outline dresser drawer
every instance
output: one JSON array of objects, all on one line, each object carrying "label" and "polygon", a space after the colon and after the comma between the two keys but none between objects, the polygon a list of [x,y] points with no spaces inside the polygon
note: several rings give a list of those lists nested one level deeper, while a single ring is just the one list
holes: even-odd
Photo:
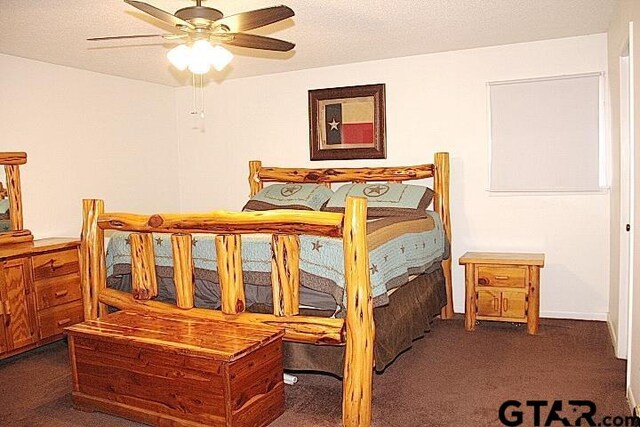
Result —
[{"label": "dresser drawer", "polygon": [[36,282],[37,310],[41,310],[79,300],[82,298],[80,282],[80,278],[78,274],[72,274],[49,279],[44,279]]},{"label": "dresser drawer", "polygon": [[81,302],[73,302],[63,305],[57,306],[43,310],[38,313],[40,328],[40,338],[43,339],[63,333],[64,328],[83,321],[84,319],[83,306]]},{"label": "dresser drawer", "polygon": [[521,288],[526,287],[527,277],[527,267],[515,266],[499,266],[481,265],[476,267],[476,286],[483,286],[506,287]]},{"label": "dresser drawer", "polygon": [[37,255],[32,257],[32,266],[35,281],[72,274],[79,274],[79,266],[78,251],[75,249],[60,251]]}]

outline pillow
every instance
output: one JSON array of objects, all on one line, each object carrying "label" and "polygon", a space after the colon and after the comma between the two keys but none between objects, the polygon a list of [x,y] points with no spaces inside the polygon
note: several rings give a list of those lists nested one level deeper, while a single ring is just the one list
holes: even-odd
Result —
[{"label": "pillow", "polygon": [[427,217],[426,210],[433,198],[434,192],[430,188],[423,186],[394,183],[359,183],[341,186],[334,194],[322,210],[333,212],[344,212],[346,196],[352,196],[367,197],[368,217],[386,217],[391,216],[402,217],[406,216],[413,217]]},{"label": "pillow", "polygon": [[332,190],[323,185],[317,184],[308,184],[290,183],[288,184],[275,184],[267,186],[250,199],[244,207],[242,211],[260,211],[276,209],[319,210],[330,199],[333,194]]}]

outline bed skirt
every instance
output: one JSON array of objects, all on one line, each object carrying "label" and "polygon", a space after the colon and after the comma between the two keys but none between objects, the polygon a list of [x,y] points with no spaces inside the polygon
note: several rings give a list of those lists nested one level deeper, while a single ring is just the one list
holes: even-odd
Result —
[{"label": "bed skirt", "polygon": [[[446,305],[446,287],[442,268],[439,264],[433,271],[418,276],[392,293],[388,305],[374,308],[374,319],[376,327],[376,342],[374,351],[375,371],[381,374],[398,355],[412,346],[413,341],[424,336],[430,329],[434,317],[440,314],[441,308]],[[289,342],[284,342],[284,366],[286,370],[329,373],[341,378],[343,374],[344,346],[328,346]],[[271,312],[271,307],[254,305],[247,309],[254,312]],[[301,314],[318,315],[318,310],[301,310]]]}]

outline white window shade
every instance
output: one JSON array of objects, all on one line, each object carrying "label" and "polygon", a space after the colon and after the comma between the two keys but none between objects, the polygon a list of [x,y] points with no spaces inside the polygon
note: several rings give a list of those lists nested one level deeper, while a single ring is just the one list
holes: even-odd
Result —
[{"label": "white window shade", "polygon": [[489,83],[491,135],[491,154],[490,191],[591,191],[601,189],[602,163],[600,74],[590,74],[531,80]]}]

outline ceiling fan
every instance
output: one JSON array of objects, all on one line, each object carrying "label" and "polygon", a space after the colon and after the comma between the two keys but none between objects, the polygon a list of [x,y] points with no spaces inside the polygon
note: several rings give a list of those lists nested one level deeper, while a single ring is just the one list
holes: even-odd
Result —
[{"label": "ceiling fan", "polygon": [[[221,69],[230,61],[232,56],[230,52],[218,45],[214,47],[209,43],[230,45],[248,48],[284,52],[294,48],[295,44],[274,38],[245,33],[245,32],[284,20],[295,15],[293,10],[283,5],[265,8],[241,13],[225,17],[219,10],[210,7],[202,6],[202,0],[196,0],[196,5],[183,8],[172,14],[144,2],[132,0],[123,0],[128,4],[152,16],[157,19],[175,27],[176,33],[160,34],[145,34],[99,37],[89,38],[88,41],[103,41],[107,40],[162,37],[169,40],[183,40],[194,46],[181,45],[171,50],[168,55],[171,62],[179,69],[186,69],[188,64],[190,70],[196,74],[203,74],[209,71],[208,66],[203,66],[204,62],[209,62],[217,69]],[[202,66],[191,67],[191,62],[198,62],[196,57],[201,58]],[[210,61],[203,58],[210,57]],[[190,55],[191,60],[186,57]]]}]

